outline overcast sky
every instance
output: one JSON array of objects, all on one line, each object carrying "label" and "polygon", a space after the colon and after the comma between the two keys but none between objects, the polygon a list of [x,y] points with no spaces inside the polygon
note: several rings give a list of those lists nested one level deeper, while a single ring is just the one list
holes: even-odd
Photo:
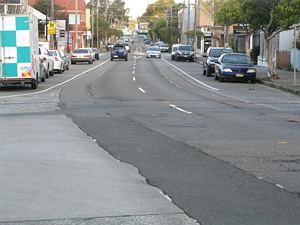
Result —
[{"label": "overcast sky", "polygon": [[[126,7],[130,9],[129,16],[131,16],[135,18],[142,15],[146,10],[148,4],[151,4],[157,1],[155,0],[124,0],[125,4],[126,2]],[[176,0],[176,2],[183,2],[183,0]]]}]

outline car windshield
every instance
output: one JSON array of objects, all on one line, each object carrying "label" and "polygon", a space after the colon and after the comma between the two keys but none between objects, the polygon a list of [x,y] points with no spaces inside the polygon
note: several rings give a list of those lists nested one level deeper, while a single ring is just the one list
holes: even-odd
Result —
[{"label": "car windshield", "polygon": [[192,47],[187,45],[188,46],[180,46],[179,45],[178,50],[189,51],[193,51],[193,48]]},{"label": "car windshield", "polygon": [[168,44],[163,44],[160,46],[165,47],[169,47]]},{"label": "car windshield", "polygon": [[160,49],[156,47],[152,47],[147,49],[149,50],[147,51],[160,51]]},{"label": "car windshield", "polygon": [[76,49],[76,51],[75,49],[73,53],[81,54],[84,53],[88,53],[90,52],[86,49]]},{"label": "car windshield", "polygon": [[210,57],[214,57],[219,58],[222,54],[227,53],[232,53],[232,50],[230,49],[211,49],[210,53],[209,54]]},{"label": "car windshield", "polygon": [[97,49],[96,48],[92,48],[93,53],[94,52],[97,52]]},{"label": "car windshield", "polygon": [[242,55],[225,55],[222,60],[222,63],[233,64],[243,64],[248,65],[252,64],[251,60],[248,56]]}]

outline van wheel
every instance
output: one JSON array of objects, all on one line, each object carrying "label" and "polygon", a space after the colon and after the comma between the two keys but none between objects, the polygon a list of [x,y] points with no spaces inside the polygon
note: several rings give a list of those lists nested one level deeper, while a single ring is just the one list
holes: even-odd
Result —
[{"label": "van wheel", "polygon": [[34,80],[32,80],[31,85],[31,89],[37,89],[38,85],[38,77]]}]

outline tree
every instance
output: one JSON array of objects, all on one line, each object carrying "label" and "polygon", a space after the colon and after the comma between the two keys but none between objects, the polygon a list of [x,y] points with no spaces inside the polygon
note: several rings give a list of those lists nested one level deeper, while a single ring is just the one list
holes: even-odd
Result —
[{"label": "tree", "polygon": [[[233,24],[238,20],[242,21],[246,24],[248,24],[253,31],[257,31],[262,30],[264,33],[265,47],[267,55],[268,71],[269,76],[276,78],[278,77],[276,70],[274,61],[272,60],[271,41],[277,34],[284,30],[291,29],[292,25],[300,22],[300,0],[235,0],[225,0],[224,4],[224,8],[221,7],[218,18],[225,23],[229,23]],[[229,5],[233,6],[234,3],[238,3],[235,5],[239,8],[230,8]],[[230,14],[231,16],[235,13],[238,13],[236,17],[234,16],[230,20]],[[236,11],[243,12],[240,14]]]},{"label": "tree", "polygon": [[182,4],[175,4],[175,0],[158,0],[152,4],[148,5],[144,14],[140,17],[138,19],[139,22],[147,22],[149,27],[149,33],[153,39],[159,39],[172,44],[177,41],[179,37],[178,22],[178,9],[182,8]]},{"label": "tree", "polygon": [[[125,8],[125,2],[122,0],[115,0],[111,3],[106,0],[92,0],[86,5],[91,9],[92,13],[95,8],[95,12],[98,16],[95,21],[94,26],[94,31],[98,30],[99,34],[98,35],[101,41],[106,40],[111,37],[120,37],[124,35],[120,29],[128,24],[128,15],[129,9]],[[97,35],[96,32],[94,32],[94,40]],[[97,30],[97,23],[99,28]],[[98,24],[97,22],[98,18]]]}]

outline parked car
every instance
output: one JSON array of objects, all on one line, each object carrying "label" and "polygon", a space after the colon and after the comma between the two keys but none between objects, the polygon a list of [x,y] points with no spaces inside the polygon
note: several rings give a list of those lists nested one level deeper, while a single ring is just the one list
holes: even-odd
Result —
[{"label": "parked car", "polygon": [[114,45],[115,44],[107,43],[105,47],[107,51],[113,50],[112,49]]},{"label": "parked car", "polygon": [[175,56],[175,52],[178,48],[179,44],[174,44],[172,45],[171,54],[171,60],[174,60]]},{"label": "parked car", "polygon": [[75,49],[71,55],[71,64],[76,64],[78,62],[89,62],[87,63],[92,64],[94,60],[93,59],[93,54],[91,49],[89,48],[78,48],[80,49]]},{"label": "parked car", "polygon": [[128,53],[124,45],[120,44],[116,44],[112,49],[111,54],[111,61],[113,61],[115,59],[124,59],[126,62],[128,59]]},{"label": "parked car", "polygon": [[215,78],[215,80],[220,80],[218,81],[222,82],[226,80],[245,81],[249,81],[249,80],[253,83],[257,82],[256,81],[256,70],[250,57],[245,54],[237,53],[227,53],[229,54],[224,54],[220,56],[219,61],[214,64],[215,68],[214,68],[216,73]]},{"label": "parked car", "polygon": [[50,77],[48,76],[53,76],[54,72],[54,60],[52,56],[50,54],[48,49],[42,45],[39,45],[39,50],[40,60],[42,63],[44,67],[45,77],[48,78]]},{"label": "parked car", "polygon": [[209,47],[207,51],[203,56],[203,75],[211,76],[211,74],[215,72],[214,70],[214,66],[215,62],[217,62],[220,56],[224,53],[233,53],[233,52],[232,48],[214,47]]},{"label": "parked car", "polygon": [[148,48],[146,52],[146,58],[161,58],[161,51],[159,47],[157,46],[152,46],[148,47]]},{"label": "parked car", "polygon": [[92,48],[92,50],[94,53],[95,59],[99,60],[99,52],[97,48]]},{"label": "parked car", "polygon": [[66,53],[62,50],[59,50],[60,55],[64,62],[64,70],[69,70],[70,60],[70,59]]},{"label": "parked car", "polygon": [[188,60],[192,62],[194,61],[194,51],[192,46],[190,45],[179,45],[177,49],[176,51],[175,49],[175,54],[174,59],[175,61],[184,60]]},{"label": "parked car", "polygon": [[60,73],[64,72],[64,60],[62,59],[58,50],[49,50],[50,55],[53,56],[54,62],[54,71],[58,71],[56,72]]},{"label": "parked car", "polygon": [[163,52],[168,52],[169,50],[169,45],[165,43],[163,43],[159,45],[159,47],[162,53]]}]

